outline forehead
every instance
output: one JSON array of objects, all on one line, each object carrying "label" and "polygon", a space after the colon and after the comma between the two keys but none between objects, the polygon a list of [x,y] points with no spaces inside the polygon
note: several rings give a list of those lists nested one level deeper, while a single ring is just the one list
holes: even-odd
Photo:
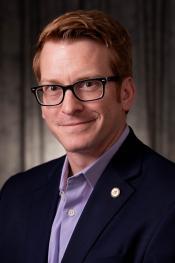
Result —
[{"label": "forehead", "polygon": [[90,75],[96,75],[107,74],[111,73],[110,62],[111,52],[105,45],[95,41],[86,39],[82,39],[80,40],[70,41],[66,40],[54,41],[50,41],[46,42],[41,52],[40,61],[40,65],[41,75],[54,74],[56,75],[69,73],[75,75],[82,74],[88,75],[88,71]]}]

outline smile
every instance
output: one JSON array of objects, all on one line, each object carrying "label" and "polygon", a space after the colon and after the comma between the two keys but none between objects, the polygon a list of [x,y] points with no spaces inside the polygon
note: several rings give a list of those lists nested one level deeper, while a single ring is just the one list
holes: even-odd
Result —
[{"label": "smile", "polygon": [[72,122],[59,125],[62,126],[68,127],[67,126],[69,127],[70,126],[77,126],[86,124],[96,121],[96,119],[91,120],[78,122]]}]

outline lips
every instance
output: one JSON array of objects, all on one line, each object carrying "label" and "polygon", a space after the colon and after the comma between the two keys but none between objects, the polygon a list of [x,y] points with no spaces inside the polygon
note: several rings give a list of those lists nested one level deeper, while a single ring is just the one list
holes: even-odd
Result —
[{"label": "lips", "polygon": [[71,126],[76,126],[90,123],[95,121],[97,119],[91,119],[93,120],[80,121],[70,122],[66,123],[68,122],[63,123],[65,122],[61,123],[58,123],[59,126],[66,126],[64,127]]}]

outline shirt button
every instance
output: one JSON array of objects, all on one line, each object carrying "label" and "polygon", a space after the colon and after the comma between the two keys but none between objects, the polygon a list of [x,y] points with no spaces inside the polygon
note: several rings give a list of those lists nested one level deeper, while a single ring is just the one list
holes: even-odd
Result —
[{"label": "shirt button", "polygon": [[75,214],[75,210],[73,209],[69,209],[68,212],[68,216],[73,217]]}]

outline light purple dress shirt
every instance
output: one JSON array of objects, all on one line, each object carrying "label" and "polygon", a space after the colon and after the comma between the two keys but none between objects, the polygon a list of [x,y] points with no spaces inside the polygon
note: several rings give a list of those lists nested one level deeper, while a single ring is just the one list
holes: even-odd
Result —
[{"label": "light purple dress shirt", "polygon": [[94,188],[96,183],[113,156],[117,151],[126,138],[129,132],[128,125],[122,134],[115,144],[112,145],[110,149],[101,156],[93,163],[89,166],[84,169],[80,172],[68,178],[68,169],[69,165],[67,157],[66,157],[62,171],[61,179],[59,189],[61,197],[53,223],[51,231],[49,246],[48,259],[48,263],[60,263],[62,259],[64,254],[73,232],[84,208]]}]

